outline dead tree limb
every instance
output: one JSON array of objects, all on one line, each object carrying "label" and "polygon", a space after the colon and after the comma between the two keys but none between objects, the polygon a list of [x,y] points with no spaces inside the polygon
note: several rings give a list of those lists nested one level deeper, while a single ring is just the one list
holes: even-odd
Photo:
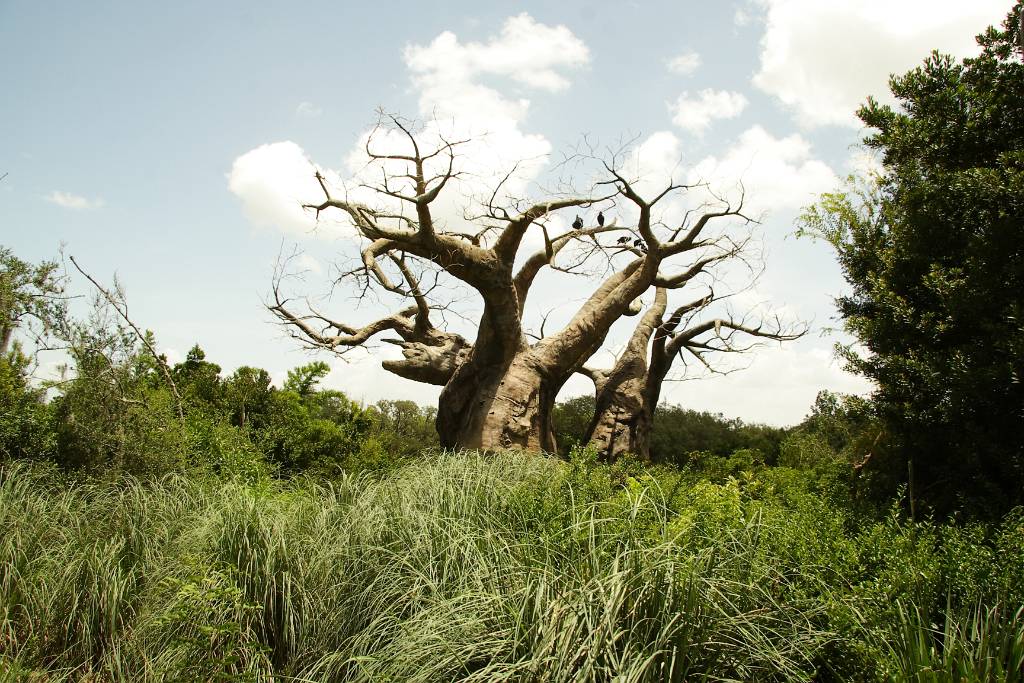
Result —
[{"label": "dead tree limb", "polygon": [[169,387],[175,400],[176,408],[180,422],[184,423],[184,412],[183,401],[165,360],[156,350],[149,339],[131,319],[128,315],[127,303],[123,295],[116,297],[82,268],[73,256],[69,256],[72,263],[79,272],[91,283],[118,314],[129,326],[154,359]]}]

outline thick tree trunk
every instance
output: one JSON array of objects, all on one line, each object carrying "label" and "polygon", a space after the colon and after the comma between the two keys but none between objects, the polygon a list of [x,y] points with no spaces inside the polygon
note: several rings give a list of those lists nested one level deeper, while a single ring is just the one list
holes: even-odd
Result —
[{"label": "thick tree trunk", "polygon": [[491,449],[514,448],[555,452],[556,444],[551,422],[551,413],[561,382],[555,386],[533,352],[528,350],[518,354],[507,364],[467,363],[461,366],[442,393],[439,403],[437,426],[442,446],[449,447]]},{"label": "thick tree trunk", "polygon": [[587,440],[596,447],[604,460],[613,462],[627,453],[631,453],[645,460],[649,459],[650,437],[653,424],[653,407],[647,402],[644,390],[644,378],[640,377],[617,383],[610,381],[608,385],[598,390],[596,411],[587,432]]},{"label": "thick tree trunk", "polygon": [[466,448],[519,448],[555,452],[557,447],[552,426],[551,414],[559,390],[603,342],[612,324],[631,309],[634,301],[649,285],[657,271],[657,261],[638,259],[606,280],[561,332],[530,347],[521,331],[518,297],[485,299],[485,310],[478,338],[469,359],[461,365],[440,395],[436,426],[443,446]]},{"label": "thick tree trunk", "polygon": [[662,322],[667,302],[667,292],[658,287],[654,303],[641,319],[629,342],[610,371],[585,370],[595,383],[596,393],[596,411],[587,431],[586,440],[597,448],[605,460],[613,461],[630,452],[643,459],[649,459],[650,438],[653,425],[653,416],[660,393],[660,381],[653,382],[648,366],[648,342]]},{"label": "thick tree trunk", "polygon": [[442,447],[480,449],[519,448],[535,450],[554,450],[555,444],[549,417],[554,401],[543,361],[527,342],[520,324],[519,301],[510,279],[485,297],[485,307],[477,338],[465,361],[459,365],[441,393],[436,424]]}]

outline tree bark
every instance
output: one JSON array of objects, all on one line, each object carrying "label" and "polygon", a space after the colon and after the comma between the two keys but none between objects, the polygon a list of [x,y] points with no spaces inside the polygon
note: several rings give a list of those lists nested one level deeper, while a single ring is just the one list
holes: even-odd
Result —
[{"label": "tree bark", "polygon": [[711,371],[712,367],[705,358],[706,353],[735,353],[749,350],[754,345],[742,346],[735,342],[736,335],[780,341],[793,340],[803,335],[807,329],[785,329],[778,319],[769,327],[759,324],[751,327],[742,320],[714,318],[690,325],[695,317],[715,300],[713,293],[679,307],[666,319],[667,290],[658,286],[654,303],[641,320],[626,347],[611,370],[582,369],[596,384],[596,411],[586,436],[588,442],[597,447],[607,461],[614,461],[628,452],[649,461],[651,435],[662,386],[670,371],[675,358],[683,352],[688,353]]},{"label": "tree bark", "polygon": [[661,325],[667,302],[667,292],[658,287],[653,305],[643,316],[625,348],[610,371],[588,370],[583,371],[595,382],[596,396],[596,411],[586,433],[586,440],[598,449],[604,460],[611,462],[629,452],[645,459],[649,459],[649,445],[654,413],[661,387],[656,387],[652,398],[648,380],[648,344],[656,329]]},{"label": "tree bark", "polygon": [[437,426],[442,446],[449,447],[493,449],[514,448],[555,452],[556,444],[550,416],[560,385],[544,372],[545,368],[534,353],[526,351],[516,355],[509,363],[496,365],[469,363],[464,364],[445,388],[439,403]]},{"label": "tree bark", "polygon": [[[551,420],[554,402],[563,385],[602,344],[612,324],[630,311],[633,301],[648,288],[657,274],[657,261],[653,256],[636,259],[620,271],[609,276],[583,305],[569,324],[559,333],[530,347],[521,329],[518,296],[508,300],[498,297],[494,305],[486,301],[479,335],[469,359],[460,367],[442,392],[439,402],[437,425],[442,445],[467,448],[519,448],[555,452],[557,447]],[[515,290],[510,288],[501,291],[514,294]]]},{"label": "tree bark", "polygon": [[423,339],[413,339],[407,340],[395,339],[384,340],[402,347],[403,359],[382,361],[382,367],[386,370],[406,379],[423,383],[444,386],[451,380],[457,370],[469,357],[472,347],[461,335],[436,330],[432,330],[430,335]]}]

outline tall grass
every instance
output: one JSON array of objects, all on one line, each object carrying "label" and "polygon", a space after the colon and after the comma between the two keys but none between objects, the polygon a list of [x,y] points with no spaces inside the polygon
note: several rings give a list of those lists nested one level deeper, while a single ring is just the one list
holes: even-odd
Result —
[{"label": "tall grass", "polygon": [[[46,672],[45,680],[518,681],[596,681],[807,680],[831,676],[827,657],[848,638],[834,623],[837,613],[827,567],[805,572],[787,519],[759,506],[736,507],[733,488],[687,494],[685,510],[653,481],[634,481],[600,500],[563,463],[535,455],[439,455],[377,480],[345,475],[329,484],[310,480],[252,483],[169,477],[152,483],[132,479],[84,484],[67,483],[51,474],[15,464],[0,471],[0,670],[15,680]],[[981,631],[992,645],[977,646],[1019,670],[1020,612],[1009,622],[1001,611],[986,613],[985,626],[966,625],[955,633],[970,658]],[[914,624],[904,624],[908,646],[864,636],[863,646],[883,663],[871,675],[881,678],[911,653]]]},{"label": "tall grass", "polygon": [[872,634],[890,663],[889,679],[896,681],[911,681],[917,683],[950,683],[962,681],[996,681],[1010,683],[1024,680],[1024,607],[1010,608],[1000,604],[989,606],[977,605],[967,608],[955,609],[949,606],[943,615],[930,615],[918,606],[900,604],[898,608],[898,622],[893,634]]}]

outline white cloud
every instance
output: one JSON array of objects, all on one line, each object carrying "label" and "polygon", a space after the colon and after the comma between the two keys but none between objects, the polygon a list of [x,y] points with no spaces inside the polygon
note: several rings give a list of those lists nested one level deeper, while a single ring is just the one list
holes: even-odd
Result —
[{"label": "white cloud", "polygon": [[311,118],[319,117],[323,112],[322,108],[309,101],[302,101],[296,108],[295,112],[297,116]]},{"label": "white cloud", "polygon": [[[319,227],[336,234],[341,225],[324,215],[318,227],[314,213],[303,209],[301,204],[319,202],[324,196],[314,176],[317,167],[308,158],[302,149],[294,142],[286,141],[263,145],[237,158],[228,175],[228,187],[242,202],[244,213],[255,225],[276,229],[293,234],[308,234]],[[333,177],[330,172],[320,169],[326,175]]]},{"label": "white cloud", "polygon": [[667,67],[670,72],[680,75],[689,75],[695,72],[701,64],[701,58],[699,54],[692,50],[688,50],[670,59],[667,64]]},{"label": "white cloud", "polygon": [[[521,127],[529,106],[528,99],[508,96],[508,89],[499,90],[486,83],[495,78],[509,79],[522,88],[554,92],[568,87],[569,81],[563,72],[583,66],[589,61],[589,49],[567,27],[540,24],[525,13],[505,20],[500,33],[483,42],[463,42],[448,30],[426,45],[408,45],[402,53],[418,96],[418,114],[425,123],[415,130],[420,149],[433,150],[445,140],[470,140],[459,148],[455,170],[465,174],[451,183],[432,207],[436,223],[451,231],[465,229],[464,208],[469,198],[489,195],[495,184],[518,162],[517,171],[502,188],[506,194],[522,197],[545,164],[552,145],[544,136],[524,132]],[[313,216],[301,210],[300,204],[319,200],[324,195],[312,177],[314,167],[298,144],[282,142],[254,149],[236,160],[229,176],[230,190],[241,198],[247,215],[255,223],[294,232],[308,232],[314,225]],[[380,166],[367,167],[365,148],[371,134],[375,153],[409,153],[409,140],[399,131],[378,130],[365,132],[346,157],[344,170],[336,172],[325,171],[333,191],[359,201],[379,205],[389,203],[360,185],[380,182]],[[428,164],[428,176],[445,169],[448,160],[442,153]],[[387,163],[386,168],[394,177],[408,172],[402,162]],[[343,219],[339,212],[332,210],[329,217]]]},{"label": "white cloud", "polygon": [[667,131],[660,131],[652,134],[638,146],[632,157],[634,167],[630,170],[637,180],[635,184],[637,190],[642,193],[659,193],[674,176],[678,176],[682,161],[682,142],[674,133]]},{"label": "white cloud", "polygon": [[[767,213],[785,213],[806,205],[822,192],[833,190],[839,185],[839,178],[829,165],[816,157],[809,141],[797,134],[777,138],[758,124],[744,131],[718,154],[709,155],[695,161],[685,160],[683,141],[671,130],[652,133],[621,162],[620,167],[640,196],[654,197],[670,183],[706,184],[707,188],[694,187],[682,194],[675,194],[659,204],[659,219],[670,224],[682,218],[684,212],[705,202],[716,206],[720,201],[706,191],[730,200],[735,207],[742,190],[744,197],[744,213],[752,217],[762,217]],[[629,205],[622,205],[615,212],[625,222],[632,220]]]},{"label": "white cloud", "polygon": [[888,76],[893,73],[903,73],[917,65],[934,49],[961,57],[978,52],[973,36],[1003,19],[1007,11],[1006,0],[898,0],[829,0],[757,0],[765,11],[765,32],[761,41],[760,68],[752,80],[759,89],[780,99],[804,126],[839,125],[859,127],[854,111],[870,94],[884,102],[892,102],[887,85]]},{"label": "white cloud", "polygon": [[48,201],[62,207],[75,210],[95,209],[104,206],[104,202],[101,198],[91,199],[78,195],[62,191],[54,190],[44,198]]},{"label": "white cloud", "polygon": [[445,82],[459,86],[469,85],[478,75],[502,75],[532,88],[555,91],[569,87],[569,81],[557,71],[561,68],[576,68],[589,62],[589,49],[566,27],[561,25],[552,27],[537,22],[526,13],[506,19],[500,35],[485,43],[473,42],[462,44],[454,33],[446,30],[426,46],[411,45],[407,47],[404,54],[405,62],[424,91],[423,97],[432,97],[430,87],[441,87]]},{"label": "white cloud", "polygon": [[690,96],[689,92],[685,92],[677,98],[676,102],[668,105],[675,124],[691,133],[701,134],[710,126],[713,120],[735,118],[744,110],[748,103],[747,99],[740,93],[708,89],[704,89],[694,97]]},{"label": "white cloud", "polygon": [[741,182],[746,195],[746,205],[750,211],[782,210],[799,208],[812,200],[817,194],[834,189],[838,182],[837,176],[826,163],[813,157],[810,143],[798,134],[777,138],[760,126],[753,126],[745,131],[721,156],[709,156],[698,162],[693,169],[691,181],[702,180],[709,182],[716,191],[723,192],[726,185]]},{"label": "white cloud", "polygon": [[529,106],[528,99],[511,99],[495,89],[480,83],[481,77],[503,76],[531,88],[553,92],[567,88],[570,81],[560,73],[561,69],[581,67],[589,61],[589,49],[566,26],[551,27],[538,23],[525,13],[506,20],[499,36],[493,37],[486,43],[471,42],[463,44],[454,33],[445,30],[426,46],[410,45],[404,50],[404,61],[420,94],[419,107],[422,115],[471,117],[479,122],[502,123],[507,125],[524,117]]}]

